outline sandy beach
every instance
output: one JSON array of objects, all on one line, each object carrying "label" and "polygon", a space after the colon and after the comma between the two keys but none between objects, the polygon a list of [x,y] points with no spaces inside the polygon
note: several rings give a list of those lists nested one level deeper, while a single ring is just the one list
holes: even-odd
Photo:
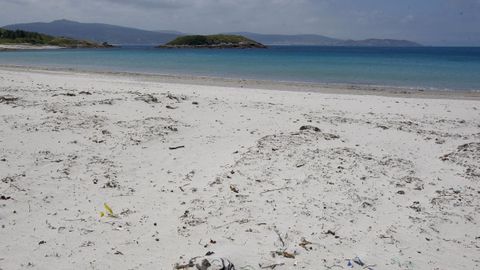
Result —
[{"label": "sandy beach", "polygon": [[55,46],[45,45],[41,45],[21,44],[10,44],[12,45],[6,44],[0,44],[0,51],[4,50],[7,51],[26,50],[44,50],[59,49],[63,49],[64,47]]},{"label": "sandy beach", "polygon": [[336,86],[323,87],[308,85],[165,77],[129,74],[116,74],[0,67],[0,269],[197,269],[205,258],[211,263],[230,262],[240,269],[480,269],[480,92],[436,92],[394,89],[349,89]]}]

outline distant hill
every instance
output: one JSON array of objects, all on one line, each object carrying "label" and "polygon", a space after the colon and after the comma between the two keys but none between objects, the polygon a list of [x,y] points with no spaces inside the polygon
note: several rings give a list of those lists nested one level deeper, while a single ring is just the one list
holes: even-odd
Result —
[{"label": "distant hill", "polygon": [[66,20],[58,20],[48,23],[36,22],[38,23],[15,24],[2,27],[11,30],[17,30],[17,29],[42,33],[54,36],[63,36],[78,39],[84,39],[99,42],[107,42],[111,44],[131,44],[154,45],[163,44],[179,36],[175,31],[156,32],[106,24],[94,23],[82,23]]},{"label": "distant hill", "polygon": [[[2,27],[10,30],[22,30],[42,33],[54,36],[63,36],[77,39],[90,40],[98,42],[107,42],[111,44],[152,45],[165,44],[184,34],[176,31],[150,31],[114,25],[95,23],[83,23],[66,20],[57,20],[49,23],[37,22],[38,23],[15,24]],[[305,45],[328,46],[385,46],[389,47],[396,46],[422,46],[414,42],[402,40],[384,39],[350,40],[345,40],[327,37],[320,35],[285,35],[263,34],[244,32],[227,33],[225,34],[241,35],[267,45]]]},{"label": "distant hill", "polygon": [[260,43],[240,35],[232,35],[220,34],[218,35],[190,35],[178,37],[164,45],[158,46],[161,48],[265,48],[267,47]]},{"label": "distant hill", "polygon": [[421,44],[414,42],[406,40],[384,39],[366,39],[364,40],[348,40],[341,42],[342,47],[343,46],[351,46],[372,47],[417,47],[422,46]]},{"label": "distant hill", "polygon": [[246,32],[236,32],[230,34],[239,34],[267,45],[304,45],[327,46],[355,46],[378,47],[410,47],[423,46],[419,44],[411,41],[404,40],[384,39],[349,40],[345,40],[332,38],[320,35],[284,35],[262,34]]},{"label": "distant hill", "polygon": [[247,32],[235,32],[229,34],[235,34],[244,36],[257,41],[264,44],[269,45],[316,45],[333,46],[342,40],[340,40],[320,35],[282,35],[266,34],[262,34]]},{"label": "distant hill", "polygon": [[100,44],[93,42],[73,39],[61,37],[56,37],[39,33],[20,30],[13,31],[0,28],[0,44],[13,45],[21,44],[36,45],[42,45],[55,46],[69,48],[94,48],[111,47],[107,44]]}]

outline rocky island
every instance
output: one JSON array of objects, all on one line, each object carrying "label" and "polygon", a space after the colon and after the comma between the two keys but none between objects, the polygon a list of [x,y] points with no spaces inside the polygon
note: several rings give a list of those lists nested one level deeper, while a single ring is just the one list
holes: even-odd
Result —
[{"label": "rocky island", "polygon": [[215,48],[219,49],[232,48],[244,49],[249,48],[267,48],[266,46],[260,43],[242,36],[238,35],[228,35],[221,34],[217,35],[194,35],[182,36],[175,39],[163,45],[158,46],[158,48]]},{"label": "rocky island", "polygon": [[108,48],[113,46],[105,42],[101,44],[89,41],[72,39],[73,38],[58,37],[32,32],[17,30],[13,31],[0,28],[0,50],[11,50],[34,49],[44,49],[67,48]]}]

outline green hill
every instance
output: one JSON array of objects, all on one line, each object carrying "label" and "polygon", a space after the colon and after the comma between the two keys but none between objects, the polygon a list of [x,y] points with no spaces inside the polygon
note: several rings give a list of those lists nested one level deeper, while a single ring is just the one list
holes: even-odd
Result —
[{"label": "green hill", "polygon": [[175,39],[171,41],[164,45],[158,47],[165,48],[266,48],[266,46],[260,43],[242,36],[238,35],[228,35],[220,34],[218,35],[196,35],[182,36]]},{"label": "green hill", "polygon": [[21,30],[33,32],[37,32],[53,36],[62,36],[80,40],[87,40],[94,41],[98,43],[107,42],[111,44],[116,44],[120,45],[124,44],[137,45],[154,45],[163,44],[179,36],[184,34],[173,31],[150,31],[126,27],[121,26],[97,23],[84,23],[67,20],[57,20],[47,23],[40,22],[8,25],[1,27],[0,28],[11,30]]},{"label": "green hill", "polygon": [[60,37],[55,37],[34,32],[30,32],[19,30],[12,31],[0,28],[0,44],[7,44],[12,45],[21,44],[51,46],[56,46],[70,48],[96,48],[111,47],[107,44],[100,44],[93,42],[81,40],[77,40],[68,38]]}]

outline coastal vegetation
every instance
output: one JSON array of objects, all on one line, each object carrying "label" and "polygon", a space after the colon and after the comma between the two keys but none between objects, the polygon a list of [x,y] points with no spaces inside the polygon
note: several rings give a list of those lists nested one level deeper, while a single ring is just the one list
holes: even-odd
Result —
[{"label": "coastal vegetation", "polygon": [[17,30],[13,31],[0,28],[0,44],[6,44],[11,45],[24,44],[42,46],[55,46],[69,48],[97,48],[110,47],[112,46],[106,43],[100,44],[93,42],[83,40],[79,40],[63,37],[56,37],[35,32],[30,32],[21,30]]},{"label": "coastal vegetation", "polygon": [[163,30],[153,31],[145,30],[127,27],[100,23],[84,23],[62,19],[44,23],[40,22],[15,24],[0,26],[0,28],[11,30],[21,29],[21,30],[33,32],[37,32],[53,36],[64,36],[79,40],[86,40],[93,41],[98,43],[107,42],[111,44],[148,45],[154,46],[159,44],[163,44],[183,34],[173,31],[161,31]]},{"label": "coastal vegetation", "polygon": [[194,35],[182,36],[175,39],[158,47],[165,48],[266,48],[266,46],[258,42],[240,35],[231,35],[219,34],[217,35]]}]

